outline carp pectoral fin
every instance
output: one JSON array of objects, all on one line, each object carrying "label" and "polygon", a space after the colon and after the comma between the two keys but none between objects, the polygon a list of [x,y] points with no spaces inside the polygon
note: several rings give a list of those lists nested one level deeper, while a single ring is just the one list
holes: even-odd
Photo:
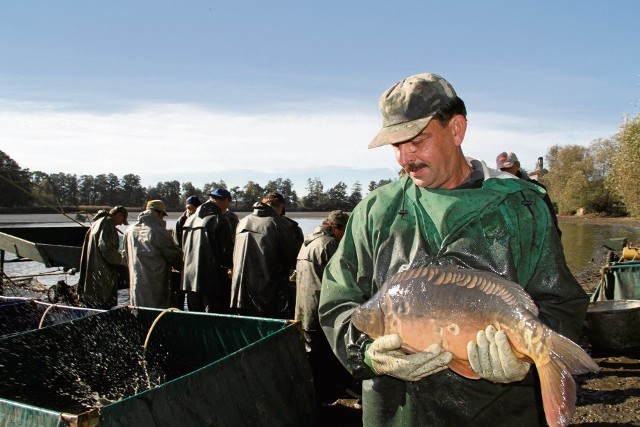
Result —
[{"label": "carp pectoral fin", "polygon": [[472,369],[468,361],[463,360],[454,358],[449,364],[449,368],[458,374],[466,378],[475,380],[480,378],[476,372]]}]

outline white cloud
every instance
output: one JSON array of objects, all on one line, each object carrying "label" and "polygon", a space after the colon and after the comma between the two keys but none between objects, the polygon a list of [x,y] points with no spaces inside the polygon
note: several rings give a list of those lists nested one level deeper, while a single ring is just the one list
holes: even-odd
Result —
[{"label": "white cloud", "polygon": [[[369,150],[365,147],[380,127],[380,118],[376,115],[362,114],[352,107],[341,111],[304,108],[259,113],[235,114],[187,105],[144,105],[132,110],[106,114],[64,110],[51,105],[15,104],[0,101],[0,133],[3,142],[1,149],[22,167],[49,173],[59,172],[96,175],[102,173],[113,173],[119,176],[129,173],[140,175],[145,185],[145,175],[166,175],[167,180],[193,173],[204,173],[211,177],[208,181],[217,180],[216,175],[240,169],[261,172],[282,172],[282,177],[287,177],[287,171],[329,167],[396,170],[397,166],[389,147]],[[547,148],[555,144],[587,144],[596,138],[612,136],[616,129],[605,129],[589,123],[569,123],[562,121],[535,121],[498,113],[474,112],[463,148],[466,154],[483,159],[492,167],[496,154],[505,150],[517,152],[524,168],[531,170],[537,158],[546,154]],[[388,176],[370,178],[377,180]]]},{"label": "white cloud", "polygon": [[184,105],[149,105],[130,112],[106,114],[53,110],[45,108],[28,110],[0,110],[0,131],[4,140],[10,142],[2,149],[24,167],[47,172],[62,171],[70,173],[138,173],[165,171],[167,174],[192,170],[198,171],[246,169],[261,171],[285,170],[291,168],[301,169],[326,165],[357,167],[378,167],[389,163],[388,158],[375,151],[366,151],[366,145],[378,126],[378,119],[356,113],[322,112],[300,114],[275,112],[271,114],[235,115]]}]

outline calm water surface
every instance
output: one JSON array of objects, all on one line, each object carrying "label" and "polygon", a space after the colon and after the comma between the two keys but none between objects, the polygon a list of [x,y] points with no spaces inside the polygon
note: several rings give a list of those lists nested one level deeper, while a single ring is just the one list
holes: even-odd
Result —
[{"label": "calm water surface", "polygon": [[575,273],[585,268],[589,263],[594,262],[601,264],[605,262],[608,251],[604,246],[608,246],[619,253],[624,238],[636,243],[640,241],[640,226],[625,224],[594,224],[570,222],[560,219],[559,224],[562,231],[562,241],[567,262],[571,270]]},{"label": "calm water surface", "polygon": [[[625,224],[593,224],[565,221],[561,218],[559,223],[563,233],[562,238],[565,256],[570,269],[575,273],[582,270],[594,262],[600,264],[604,262],[608,250],[605,245],[617,250],[621,248],[622,239],[626,238],[633,242],[640,242],[640,226]],[[37,214],[35,215],[0,215],[0,227],[11,226],[67,226],[74,223],[59,214]],[[11,277],[60,271],[56,268],[46,269],[43,264],[31,262],[9,263],[5,265],[5,272]],[[298,222],[305,235],[310,233],[322,222],[326,214],[301,214],[291,213],[289,216]],[[77,283],[77,275],[40,276],[39,280],[46,285],[52,285],[62,278],[72,285]],[[167,220],[167,228],[172,229],[180,213],[171,213]],[[6,252],[6,260],[14,258],[12,254]],[[121,226],[121,232],[127,227]],[[246,214],[240,213],[240,218]]]}]

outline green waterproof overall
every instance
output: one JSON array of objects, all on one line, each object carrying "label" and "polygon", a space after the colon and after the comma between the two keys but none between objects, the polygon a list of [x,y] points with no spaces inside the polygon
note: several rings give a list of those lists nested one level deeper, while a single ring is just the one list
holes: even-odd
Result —
[{"label": "green waterproof overall", "polygon": [[378,290],[387,278],[405,268],[426,265],[453,265],[491,271],[519,284],[528,292],[539,307],[541,320],[556,331],[574,340],[579,337],[588,302],[587,296],[568,269],[556,228],[542,197],[544,190],[518,179],[500,179],[482,164],[485,177],[480,188],[445,190],[419,188],[407,177],[371,192],[354,210],[339,248],[325,271],[319,309],[321,325],[339,359],[356,378],[363,379],[363,418],[365,426],[488,425],[546,425],[537,375],[534,367],[523,381],[509,384],[495,384],[485,380],[470,380],[446,370],[414,382],[405,382],[385,375],[377,376],[364,363],[364,348],[372,340],[350,324],[350,314]]}]

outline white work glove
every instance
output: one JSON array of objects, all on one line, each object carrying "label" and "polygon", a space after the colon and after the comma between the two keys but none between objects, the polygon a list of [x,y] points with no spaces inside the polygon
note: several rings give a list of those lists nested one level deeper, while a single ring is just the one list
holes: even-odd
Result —
[{"label": "white work glove", "polygon": [[402,345],[402,340],[400,336],[396,334],[382,336],[374,340],[367,350],[367,355],[371,363],[371,366],[378,375],[388,375],[406,381],[416,381],[427,376],[443,370],[447,368],[447,364],[451,361],[453,355],[449,352],[442,352],[441,345],[437,343],[432,345],[424,351],[412,354],[406,354],[400,348]]},{"label": "white work glove", "polygon": [[473,370],[482,378],[497,383],[508,383],[523,380],[530,368],[530,363],[517,359],[513,351],[504,331],[496,329],[493,325],[488,325],[485,330],[482,330],[477,333],[477,342],[470,341],[467,346],[469,362]]}]

